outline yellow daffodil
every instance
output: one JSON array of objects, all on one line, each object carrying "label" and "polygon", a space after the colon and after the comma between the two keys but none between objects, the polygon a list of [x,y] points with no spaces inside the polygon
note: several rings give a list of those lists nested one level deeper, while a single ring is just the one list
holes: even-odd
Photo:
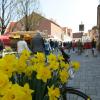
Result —
[{"label": "yellow daffodil", "polygon": [[66,66],[65,62],[61,61],[60,64],[61,69],[62,68]]},{"label": "yellow daffodil", "polygon": [[4,95],[1,100],[32,100],[32,94],[31,96],[32,92],[35,92],[33,90],[29,89],[29,85],[27,84],[24,85],[24,87],[22,87],[17,84],[13,84],[9,89],[7,89]]},{"label": "yellow daffodil", "polygon": [[54,71],[55,70],[59,69],[59,63],[54,61],[53,61],[49,63],[48,67],[52,70]]},{"label": "yellow daffodil", "polygon": [[90,98],[89,96],[87,100],[90,100]]},{"label": "yellow daffodil", "polygon": [[54,88],[54,86],[49,87],[51,88],[48,87],[48,92],[49,100],[58,100],[58,99],[60,96],[60,89],[58,88]]},{"label": "yellow daffodil", "polygon": [[7,90],[5,94],[2,98],[2,100],[24,100],[25,96],[25,94],[22,90],[22,87],[17,84],[13,84],[15,85],[11,85],[13,86]]},{"label": "yellow daffodil", "polygon": [[51,61],[56,62],[57,62],[57,58],[56,55],[55,55],[51,53],[51,54],[47,56],[49,57],[47,57],[49,62],[53,62]]},{"label": "yellow daffodil", "polygon": [[43,63],[37,63],[33,64],[33,71],[36,71],[36,73],[41,66],[45,66],[45,64]]},{"label": "yellow daffodil", "polygon": [[5,57],[0,60],[0,70],[1,70],[10,77],[12,76],[12,74],[16,69],[16,67],[15,67],[17,63],[16,60],[17,60],[14,55],[6,55]]},{"label": "yellow daffodil", "polygon": [[78,71],[80,66],[80,63],[76,61],[72,61],[71,63],[73,68],[76,70],[74,71]]},{"label": "yellow daffodil", "polygon": [[39,52],[34,56],[37,58],[38,62],[41,62],[39,63],[44,62],[45,62],[45,57],[44,53],[39,53]]},{"label": "yellow daffodil", "polygon": [[4,88],[5,86],[9,84],[9,83],[8,74],[7,76],[4,72],[3,74],[3,71],[0,71],[0,89]]},{"label": "yellow daffodil", "polygon": [[25,70],[25,72],[26,76],[27,76],[31,78],[31,77],[33,70],[33,66],[28,66]]},{"label": "yellow daffodil", "polygon": [[34,64],[38,63],[38,59],[34,57],[31,59],[32,64]]},{"label": "yellow daffodil", "polygon": [[26,83],[22,89],[25,94],[24,98],[25,96],[24,100],[32,100],[32,95],[31,95],[34,91],[35,90],[31,90],[29,87],[29,84]]},{"label": "yellow daffodil", "polygon": [[[7,86],[5,86],[1,89],[0,90],[0,95],[2,95],[2,96],[6,94],[8,90],[12,87],[12,82],[7,82],[9,83],[5,85]],[[0,98],[0,100],[1,100],[1,99]]]},{"label": "yellow daffodil", "polygon": [[58,54],[57,59],[58,57],[58,61],[63,61],[64,60],[63,56]]},{"label": "yellow daffodil", "polygon": [[37,71],[40,65],[36,64],[34,64],[33,67],[33,71]]},{"label": "yellow daffodil", "polygon": [[40,79],[44,81],[42,82],[47,82],[47,80],[51,78],[51,72],[47,67],[41,66],[37,71],[37,76],[36,74],[37,79]]},{"label": "yellow daffodil", "polygon": [[28,50],[24,49],[22,52],[21,57],[25,58],[23,59],[28,59],[30,56],[30,52]]},{"label": "yellow daffodil", "polygon": [[60,68],[64,68],[68,69],[69,68],[69,64],[64,62],[65,61],[62,61],[58,64],[60,64]]},{"label": "yellow daffodil", "polygon": [[13,54],[11,55],[9,54],[3,57],[5,58],[3,58],[7,63],[11,62],[10,63],[14,61],[16,58],[17,57]]},{"label": "yellow daffodil", "polygon": [[20,58],[19,60],[18,58],[18,64],[16,65],[18,73],[25,72],[25,71],[27,67],[26,61],[24,59]]},{"label": "yellow daffodil", "polygon": [[[37,84],[35,80],[33,78],[40,80],[42,80],[41,86],[44,86],[47,82],[47,84],[52,87],[46,87],[47,89],[46,94],[44,94],[42,95],[47,95],[48,92],[49,100],[59,100],[60,94],[60,89],[58,87],[54,87],[53,83],[54,84],[60,85],[58,83],[64,84],[65,83],[68,81],[69,75],[68,70],[70,66],[71,65],[66,63],[62,60],[64,60],[63,56],[59,55],[57,56],[53,54],[51,54],[47,56],[47,61],[49,62],[45,62],[45,57],[44,53],[39,53],[39,52],[33,56],[31,58],[30,53],[30,52],[26,50],[23,50],[23,51],[19,58],[15,58],[17,57],[14,55],[7,55],[4,57],[0,59],[0,95],[0,100],[32,100],[32,93],[35,92],[28,87],[32,87],[29,85],[36,84]],[[79,62],[75,61],[76,62],[71,62],[71,64],[75,70],[76,71],[78,70],[80,65]],[[36,93],[38,92],[37,89],[36,89]],[[31,84],[27,84],[29,83],[33,83]],[[36,88],[35,85],[33,88],[35,87]],[[90,100],[90,98],[87,99]],[[50,80],[50,85],[49,83]],[[13,79],[14,77],[14,81]],[[27,81],[28,83],[26,83]],[[44,93],[44,91],[42,92]],[[18,75],[19,74],[21,75]]]},{"label": "yellow daffodil", "polygon": [[68,63],[66,63],[64,69],[65,67],[67,71],[68,70],[70,66]]},{"label": "yellow daffodil", "polygon": [[69,75],[67,71],[65,70],[63,70],[59,72],[61,82],[64,84],[65,83],[68,81]]}]

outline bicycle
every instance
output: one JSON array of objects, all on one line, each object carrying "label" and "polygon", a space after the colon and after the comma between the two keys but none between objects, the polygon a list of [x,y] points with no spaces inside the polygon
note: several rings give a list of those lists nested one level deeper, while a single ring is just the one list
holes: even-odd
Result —
[{"label": "bicycle", "polygon": [[[61,100],[92,100],[88,95],[77,89],[72,87],[66,87],[66,83],[65,85],[61,87],[61,89],[63,96],[62,96]],[[66,54],[62,48],[60,48],[60,50],[62,53],[65,63],[69,63],[70,65],[71,60],[70,62],[70,57]],[[70,78],[74,78],[74,73],[75,73],[72,66],[71,68],[70,66],[68,73],[69,71],[70,77]],[[72,99],[68,98],[68,96],[66,95],[70,94],[72,94],[70,95],[75,97]],[[70,97],[70,96],[69,95],[69,97]]]},{"label": "bicycle", "polygon": [[[62,88],[62,93],[63,95],[61,100],[93,100],[88,95],[80,91],[80,90],[78,90],[72,87],[64,87]],[[70,94],[69,99],[67,95]],[[72,97],[71,99],[70,97]],[[74,97],[73,96],[74,96]],[[72,99],[73,98],[73,99]]]}]

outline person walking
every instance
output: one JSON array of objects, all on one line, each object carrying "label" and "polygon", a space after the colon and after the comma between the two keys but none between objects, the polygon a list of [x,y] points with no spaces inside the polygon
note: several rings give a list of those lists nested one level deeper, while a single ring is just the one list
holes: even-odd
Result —
[{"label": "person walking", "polygon": [[93,56],[97,56],[96,49],[96,41],[93,39],[91,43],[92,49],[92,54]]},{"label": "person walking", "polygon": [[51,47],[49,41],[45,40],[44,42],[45,50],[45,54],[46,56],[50,54],[51,50]]},{"label": "person walking", "polygon": [[54,48],[54,40],[50,39],[50,44],[52,52],[53,54]]},{"label": "person walking", "polygon": [[10,46],[13,51],[17,51],[17,44],[18,38],[9,37],[10,39]]},{"label": "person walking", "polygon": [[76,42],[74,41],[72,41],[72,52],[75,53],[76,51]]},{"label": "person walking", "polygon": [[81,55],[83,46],[82,47],[82,43],[80,39],[77,43],[78,55]]},{"label": "person walking", "polygon": [[24,39],[24,35],[20,35],[20,38],[18,42],[17,43],[17,51],[19,55],[21,54],[24,49],[28,50],[30,53],[31,51],[28,47],[27,43]]},{"label": "person walking", "polygon": [[32,38],[31,45],[31,49],[33,54],[36,54],[38,52],[43,52],[44,54],[45,51],[44,46],[44,42],[43,38],[40,33],[38,33]]}]

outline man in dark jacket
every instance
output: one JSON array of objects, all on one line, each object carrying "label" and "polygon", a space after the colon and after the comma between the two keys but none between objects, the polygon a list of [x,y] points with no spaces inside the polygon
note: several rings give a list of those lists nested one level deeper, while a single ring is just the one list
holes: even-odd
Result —
[{"label": "man in dark jacket", "polygon": [[37,33],[32,39],[31,44],[31,49],[34,55],[35,54],[38,52],[43,52],[44,54],[44,42],[43,37],[39,34],[41,33]]}]

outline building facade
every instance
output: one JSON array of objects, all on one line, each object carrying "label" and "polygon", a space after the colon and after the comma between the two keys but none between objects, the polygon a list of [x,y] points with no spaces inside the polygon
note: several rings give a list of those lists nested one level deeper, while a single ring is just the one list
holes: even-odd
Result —
[{"label": "building facade", "polygon": [[97,41],[98,41],[99,37],[99,35],[97,27],[96,26],[94,27],[90,30],[88,31],[88,35],[92,41],[93,38],[94,39]]},{"label": "building facade", "polygon": [[52,21],[45,18],[43,19],[39,22],[39,27],[38,25],[37,30],[39,30],[39,31],[48,35],[48,37],[54,38],[60,40],[62,40],[62,36],[63,32],[62,27],[59,26],[59,25]]},{"label": "building facade", "polygon": [[[38,21],[36,25],[37,25],[35,28],[35,30],[39,30],[38,31],[42,33],[40,34],[44,34],[47,35],[48,38],[52,38],[53,39],[54,38],[56,40],[63,41],[64,39],[64,34],[67,34],[67,36],[71,36],[72,30],[70,29],[66,29],[66,31],[64,31],[64,29],[59,25],[55,22],[44,17],[42,17],[40,21],[39,19],[39,23]],[[25,31],[25,24],[24,26],[21,22],[20,24],[20,21],[19,21],[15,23],[11,22],[9,25],[8,29],[6,30],[9,30],[5,32],[8,33],[8,32],[11,33],[9,32],[20,31]],[[23,19],[20,20],[23,21]],[[32,27],[34,27],[33,25]]]},{"label": "building facade", "polygon": [[64,42],[71,41],[72,41],[73,36],[72,35],[72,29],[71,29],[67,27],[63,27],[64,35],[64,40],[63,38]]},{"label": "building facade", "polygon": [[97,10],[97,23],[98,31],[99,35],[97,43],[97,48],[99,52],[100,50],[100,5],[98,5]]},{"label": "building facade", "polygon": [[78,33],[73,33],[73,41],[77,41],[82,40],[83,32],[76,32]]}]

